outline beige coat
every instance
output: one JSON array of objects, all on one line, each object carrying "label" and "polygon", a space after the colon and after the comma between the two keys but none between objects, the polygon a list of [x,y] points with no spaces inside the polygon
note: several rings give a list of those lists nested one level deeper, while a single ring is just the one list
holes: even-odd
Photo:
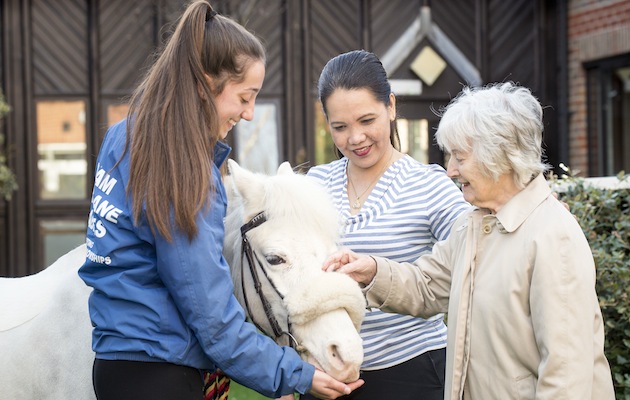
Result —
[{"label": "beige coat", "polygon": [[602,318],[595,290],[595,268],[589,245],[574,217],[552,195],[542,174],[511,200],[495,216],[486,210],[474,208],[457,219],[448,239],[435,245],[432,254],[421,257],[413,264],[402,264],[376,257],[378,267],[375,279],[365,290],[369,305],[391,311],[424,317],[447,311],[448,334],[445,399],[485,400],[532,399],[565,400],[614,400],[614,393],[610,369],[603,352],[604,335]]}]

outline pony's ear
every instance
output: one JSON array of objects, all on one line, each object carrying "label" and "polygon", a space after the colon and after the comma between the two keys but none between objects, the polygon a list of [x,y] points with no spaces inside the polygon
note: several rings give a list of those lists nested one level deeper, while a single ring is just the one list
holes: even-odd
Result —
[{"label": "pony's ear", "polygon": [[283,175],[294,174],[293,168],[292,167],[288,161],[285,161],[279,166],[277,171],[277,175]]},{"label": "pony's ear", "polygon": [[223,175],[222,173],[222,178],[226,191],[229,202],[232,202],[235,197],[239,195],[239,194],[234,182],[234,177],[232,171],[236,168],[240,168],[236,162],[232,159],[228,159],[226,163],[224,164],[225,168]]},{"label": "pony's ear", "polygon": [[256,174],[241,167],[236,161],[229,159],[228,161],[229,175],[232,181],[232,185],[244,199],[246,203],[255,204],[260,200],[264,193],[264,188],[261,176],[263,175]]}]

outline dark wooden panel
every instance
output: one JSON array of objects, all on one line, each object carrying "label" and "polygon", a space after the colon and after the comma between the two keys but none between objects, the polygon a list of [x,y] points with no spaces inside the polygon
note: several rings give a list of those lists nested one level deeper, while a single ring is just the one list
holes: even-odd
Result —
[{"label": "dark wooden panel", "polygon": [[488,80],[492,82],[512,80],[518,82],[535,90],[540,85],[535,74],[538,55],[535,15],[534,11],[535,3],[529,0],[513,0],[509,2],[498,0],[492,0],[489,7],[488,26],[488,35],[487,40],[488,46],[489,68]]},{"label": "dark wooden panel", "polygon": [[332,0],[306,0],[306,14],[308,30],[305,37],[307,53],[305,57],[307,63],[304,68],[305,74],[305,81],[303,85],[302,106],[300,111],[304,117],[304,124],[302,129],[306,136],[303,140],[308,149],[301,149],[305,156],[296,157],[297,163],[313,163],[315,150],[314,132],[315,122],[314,110],[318,107],[317,92],[317,82],[324,65],[333,57],[341,53],[366,47],[364,32],[365,20],[364,9],[361,5],[366,1],[358,0],[346,0],[342,1]]},{"label": "dark wooden panel", "polygon": [[307,38],[310,42],[311,54],[311,61],[310,70],[313,84],[315,84],[323,67],[328,60],[337,54],[362,47],[361,38],[361,2],[357,0],[346,0],[342,1],[332,0],[318,0],[309,2],[309,25],[311,29]]},{"label": "dark wooden panel", "polygon": [[[0,28],[0,88],[6,88],[6,83],[5,78],[6,80],[5,67],[6,57],[8,54],[5,49],[4,30]],[[0,7],[0,24],[6,25],[5,7]],[[5,133],[4,132],[4,127],[3,125],[1,132]]]},{"label": "dark wooden panel", "polygon": [[[0,195],[0,276],[8,276],[8,253],[6,237],[8,225],[6,217],[7,209],[7,205],[3,197]],[[3,139],[0,143],[0,154],[5,155],[7,154],[6,144],[6,125],[4,122],[4,118],[0,118],[0,135],[2,135]],[[2,78],[4,77],[3,72],[3,65],[4,57],[3,47],[4,41],[0,39],[0,91],[4,98],[4,83]],[[0,9],[0,21],[2,21],[2,14]]]},{"label": "dark wooden panel", "polygon": [[432,1],[432,19],[450,40],[454,42],[467,59],[473,63],[479,63],[476,59],[477,42],[478,36],[477,29],[479,22],[477,11],[479,1],[463,0],[451,0],[447,1]]},{"label": "dark wooden panel", "polygon": [[9,276],[8,257],[8,249],[7,247],[8,243],[6,239],[7,229],[7,221],[4,215],[5,206],[4,202],[0,199],[0,277],[5,276]]},{"label": "dark wooden panel", "polygon": [[[187,4],[186,2],[168,0],[170,1],[163,1],[159,2],[158,17],[159,20],[158,25],[159,29],[158,34],[158,44],[164,43],[171,35],[177,23],[179,18],[184,11]],[[221,10],[219,6],[220,1],[212,1],[212,4],[219,13]]]},{"label": "dark wooden panel", "polygon": [[134,1],[120,0],[107,0],[99,3],[99,11],[98,24],[99,30],[100,82],[102,94],[126,94],[131,93],[138,82],[150,60],[148,59],[156,47],[156,20],[155,9],[151,0],[138,0]]},{"label": "dark wooden panel", "polygon": [[283,52],[284,48],[283,43],[283,30],[285,26],[285,9],[284,2],[280,0],[265,0],[264,6],[248,7],[249,2],[241,3],[242,7],[237,8],[235,19],[262,40],[265,46],[267,55],[267,61],[265,79],[261,94],[263,96],[282,96],[285,91],[283,83]]},{"label": "dark wooden panel", "polygon": [[397,0],[375,0],[370,3],[371,7],[369,15],[370,15],[370,50],[380,57],[387,52],[392,45],[409,27],[414,20],[419,16],[421,1]]},{"label": "dark wooden panel", "polygon": [[88,90],[87,23],[87,2],[80,0],[33,0],[31,24],[32,30],[32,57],[34,89],[35,95],[73,94],[85,94]]},{"label": "dark wooden panel", "polygon": [[5,215],[2,228],[4,234],[1,247],[6,264],[0,266],[0,273],[9,276],[14,276],[18,275],[17,271],[24,269],[30,254],[30,244],[27,227],[28,187],[26,183],[26,172],[25,153],[27,148],[26,141],[26,123],[25,100],[27,89],[31,87],[30,75],[26,73],[26,64],[30,65],[30,48],[24,44],[28,29],[22,29],[29,20],[22,11],[22,3],[18,0],[5,0],[0,3],[2,7],[2,21],[0,25],[2,32],[2,47],[3,53],[2,80],[4,93],[12,108],[11,112],[3,121],[6,149],[10,148],[14,149],[12,167],[18,181],[19,187],[13,194],[11,202],[4,204]]}]

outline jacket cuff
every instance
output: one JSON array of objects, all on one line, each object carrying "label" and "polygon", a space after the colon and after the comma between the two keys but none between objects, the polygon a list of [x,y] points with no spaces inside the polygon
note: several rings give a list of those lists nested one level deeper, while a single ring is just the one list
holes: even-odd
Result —
[{"label": "jacket cuff", "polygon": [[303,364],[303,368],[301,372],[298,384],[294,390],[301,394],[306,394],[311,389],[315,371],[315,367],[311,364],[304,361]]},{"label": "jacket cuff", "polygon": [[373,256],[377,267],[375,277],[369,285],[362,289],[366,297],[368,307],[381,308],[389,296],[392,284],[392,274],[391,267],[387,259],[377,256]]}]

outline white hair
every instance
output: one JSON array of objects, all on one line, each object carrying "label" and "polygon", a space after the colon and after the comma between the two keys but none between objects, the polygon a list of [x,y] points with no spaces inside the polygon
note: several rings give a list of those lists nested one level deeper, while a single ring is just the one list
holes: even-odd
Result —
[{"label": "white hair", "polygon": [[454,149],[473,154],[480,164],[482,172],[496,181],[504,173],[512,173],[515,184],[522,189],[536,176],[550,167],[542,161],[543,151],[542,146],[543,114],[541,105],[528,88],[518,86],[510,81],[504,83],[490,84],[484,87],[466,87],[443,109],[441,119],[436,134],[436,140],[441,149],[450,153]]}]

